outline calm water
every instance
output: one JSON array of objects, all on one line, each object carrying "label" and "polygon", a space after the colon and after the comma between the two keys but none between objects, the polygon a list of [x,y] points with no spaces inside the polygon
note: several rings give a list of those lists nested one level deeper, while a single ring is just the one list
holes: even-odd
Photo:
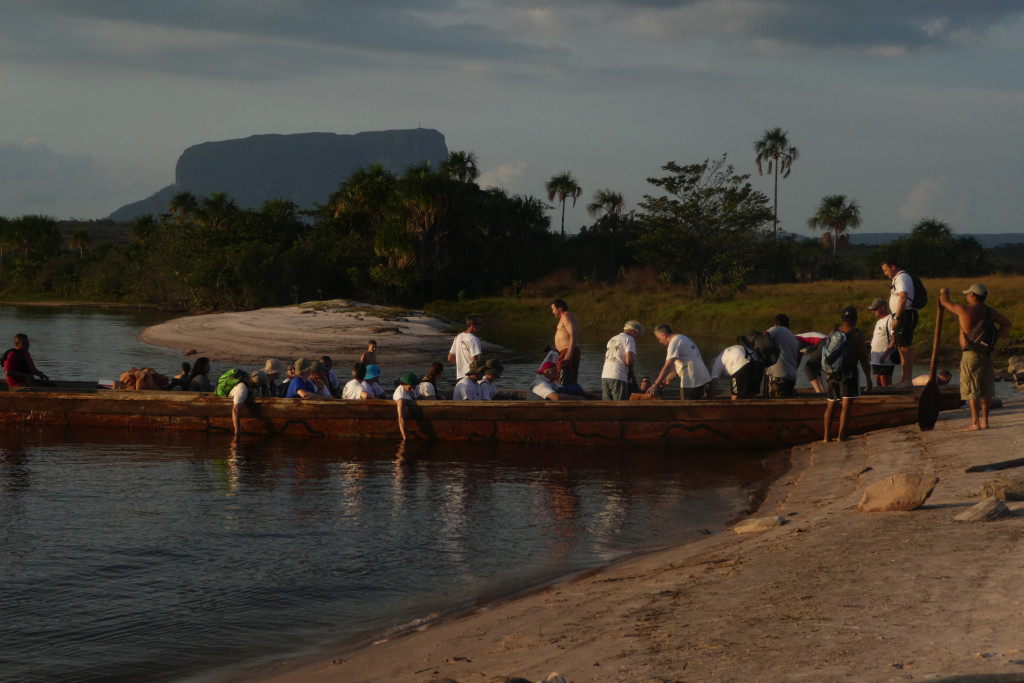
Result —
[{"label": "calm water", "polygon": [[[503,595],[649,547],[693,539],[703,530],[717,531],[748,505],[748,489],[764,481],[784,456],[713,454],[439,444],[399,452],[397,444],[250,438],[235,444],[227,437],[7,431],[0,440],[0,681],[213,679],[233,669],[392,629]],[[37,363],[52,376],[70,379],[112,378],[132,364],[174,368],[182,355],[139,344],[136,332],[161,317],[139,311],[0,307],[0,335],[30,334]]]}]

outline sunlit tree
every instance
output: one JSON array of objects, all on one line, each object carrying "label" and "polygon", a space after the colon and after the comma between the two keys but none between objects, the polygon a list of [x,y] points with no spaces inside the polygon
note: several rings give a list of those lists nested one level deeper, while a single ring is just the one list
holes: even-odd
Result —
[{"label": "sunlit tree", "polygon": [[774,176],[773,221],[773,235],[778,232],[778,179],[781,172],[783,178],[787,178],[790,173],[792,164],[797,158],[799,153],[796,147],[790,145],[788,138],[788,132],[776,127],[765,131],[762,137],[754,142],[754,148],[759,175],[763,175],[764,164],[767,164],[767,172]]},{"label": "sunlit tree", "polygon": [[833,250],[833,258],[832,277],[835,278],[837,262],[837,248],[849,242],[849,230],[859,227],[861,223],[860,208],[855,198],[848,200],[845,195],[830,195],[822,198],[813,216],[808,219],[807,224],[811,229],[824,229],[823,243],[826,247],[831,246]]},{"label": "sunlit tree", "polygon": [[574,207],[577,199],[581,196],[583,191],[578,182],[571,171],[566,171],[552,177],[546,184],[545,187],[549,201],[553,201],[557,198],[562,205],[561,230],[561,236],[565,236],[565,207],[567,199],[571,199]]}]

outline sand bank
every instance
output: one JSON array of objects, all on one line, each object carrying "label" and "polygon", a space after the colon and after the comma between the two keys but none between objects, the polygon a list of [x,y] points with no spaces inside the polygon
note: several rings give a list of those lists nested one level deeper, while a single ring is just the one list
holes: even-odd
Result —
[{"label": "sand bank", "polygon": [[[1019,633],[1024,603],[1024,516],[988,523],[958,523],[953,516],[979,502],[982,485],[994,473],[966,474],[966,467],[1018,457],[1024,444],[1024,402],[1016,399],[994,413],[991,430],[966,434],[958,431],[970,421],[966,410],[943,414],[934,431],[923,433],[913,426],[875,432],[844,443],[814,444],[794,449],[792,469],[772,487],[757,516],[780,515],[790,522],[765,533],[743,536],[727,531],[698,542],[629,560],[590,576],[487,607],[360,649],[324,653],[315,659],[286,661],[243,673],[238,679],[273,681],[423,681],[443,676],[466,683],[506,674],[539,681],[555,670],[574,682],[868,680],[974,680],[974,676],[999,676],[984,680],[1024,680],[1024,644]],[[934,475],[941,480],[925,506],[913,512],[860,513],[855,510],[865,487],[900,471]],[[1010,503],[1010,508],[1023,515],[1022,503]],[[1024,474],[1019,468],[1001,474]]]},{"label": "sand bank", "polygon": [[[417,311],[399,310],[339,300],[284,307],[183,317],[147,328],[140,335],[141,340],[150,344],[185,351],[195,350],[195,355],[209,357],[216,362],[261,365],[269,356],[290,361],[301,357],[316,358],[322,355],[330,355],[338,367],[344,367],[358,360],[371,338],[378,342],[378,362],[387,365],[426,364],[446,359],[454,334],[443,331],[453,324]],[[494,344],[483,343],[485,355],[500,355],[512,352]]]}]

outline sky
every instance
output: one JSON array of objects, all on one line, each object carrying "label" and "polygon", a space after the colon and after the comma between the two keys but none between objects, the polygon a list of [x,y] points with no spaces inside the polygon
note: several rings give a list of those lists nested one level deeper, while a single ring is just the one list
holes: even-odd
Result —
[{"label": "sky", "polygon": [[191,144],[268,133],[357,132],[422,127],[442,131],[449,149],[476,152],[482,173],[479,184],[546,199],[545,181],[567,169],[577,177],[584,194],[566,213],[567,232],[592,222],[583,208],[599,188],[623,193],[629,210],[658,189],[648,183],[668,161],[689,164],[724,155],[771,198],[772,179],[758,176],[753,145],[767,128],[782,127],[799,153],[789,178],[779,181],[779,227],[800,234],[815,234],[805,226],[823,196],[843,193],[861,206],[861,232],[908,232],[922,218],[939,218],[960,234],[1022,231],[1010,200],[1020,192],[1019,164],[1024,156],[1024,4],[1017,0],[568,0],[378,0],[372,3],[329,0],[0,0],[0,217],[39,213],[61,218],[100,218],[173,182],[176,159]]}]

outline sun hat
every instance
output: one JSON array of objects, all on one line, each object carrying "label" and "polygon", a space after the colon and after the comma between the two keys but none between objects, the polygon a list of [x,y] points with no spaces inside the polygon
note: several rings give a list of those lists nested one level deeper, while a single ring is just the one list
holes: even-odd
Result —
[{"label": "sun hat", "polygon": [[963,294],[973,293],[977,296],[983,297],[987,297],[988,292],[987,287],[982,284],[978,283],[973,283],[967,290],[963,290]]},{"label": "sun hat", "polygon": [[276,358],[268,358],[264,367],[264,371],[267,375],[274,374],[281,375],[286,374],[286,367],[281,361]]},{"label": "sun hat", "polygon": [[485,374],[492,375],[501,374],[505,368],[502,362],[497,359],[488,359],[485,364]]},{"label": "sun hat", "polygon": [[847,306],[842,310],[841,317],[842,320],[850,322],[856,322],[858,319],[858,313],[856,308],[852,306]]},{"label": "sun hat", "polygon": [[885,301],[881,298],[875,298],[872,302],[867,309],[873,311],[883,307],[887,305]]},{"label": "sun hat", "polygon": [[269,384],[269,379],[267,374],[263,369],[258,369],[253,371],[250,375],[250,379],[257,384],[262,385]]},{"label": "sun hat", "polygon": [[544,373],[547,369],[557,368],[557,364],[550,362],[545,362],[536,372],[535,374],[540,374]]},{"label": "sun hat", "polygon": [[312,362],[305,358],[300,358],[295,361],[294,367],[297,374],[303,374],[311,371],[313,366]]},{"label": "sun hat", "polygon": [[366,365],[366,371],[364,379],[369,380],[379,377],[380,373],[380,369],[378,365],[374,364]]},{"label": "sun hat", "polygon": [[482,374],[486,371],[486,366],[478,361],[473,361],[470,366],[465,375]]},{"label": "sun hat", "polygon": [[412,372],[407,372],[401,376],[398,380],[400,384],[414,386],[418,385],[420,383],[420,379]]}]

